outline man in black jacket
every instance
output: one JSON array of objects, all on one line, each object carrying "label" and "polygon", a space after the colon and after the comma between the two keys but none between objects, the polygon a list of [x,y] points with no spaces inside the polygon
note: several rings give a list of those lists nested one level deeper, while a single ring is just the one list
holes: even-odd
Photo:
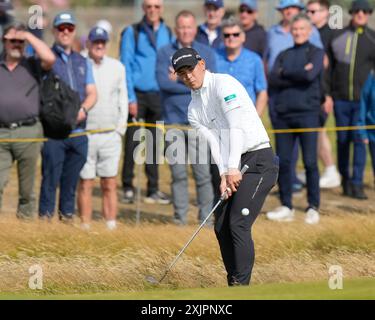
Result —
[{"label": "man in black jacket", "polygon": [[[270,75],[269,84],[275,91],[274,108],[277,115],[274,122],[274,129],[294,129],[319,127],[319,119],[321,99],[321,78],[323,70],[324,50],[318,48],[311,44],[308,40],[312,30],[312,23],[306,15],[300,14],[293,19],[291,30],[295,45],[279,54]],[[309,224],[317,224],[319,220],[320,193],[319,186],[319,174],[317,162],[317,148],[318,132],[297,132],[295,133],[282,133],[276,135],[276,148],[277,154],[280,158],[279,187],[282,206],[273,211],[267,213],[268,219],[279,221],[291,221],[294,217],[294,211],[292,203],[292,179],[291,156],[295,142],[298,136],[300,142],[306,174],[308,199],[305,222]]]},{"label": "man in black jacket", "polygon": [[[356,125],[359,116],[360,98],[361,89],[374,65],[375,59],[375,32],[366,25],[373,10],[367,0],[357,0],[352,3],[349,13],[352,15],[352,19],[348,27],[338,31],[329,48],[330,68],[329,76],[330,76],[328,91],[326,98],[327,100],[334,99],[334,111],[337,127],[344,127]],[[363,177],[366,160],[366,148],[359,135],[356,131],[337,131],[337,140],[338,167],[343,180],[342,183],[344,195],[359,199],[367,199],[363,189]],[[352,171],[350,169],[350,148],[353,142],[354,146]]]}]

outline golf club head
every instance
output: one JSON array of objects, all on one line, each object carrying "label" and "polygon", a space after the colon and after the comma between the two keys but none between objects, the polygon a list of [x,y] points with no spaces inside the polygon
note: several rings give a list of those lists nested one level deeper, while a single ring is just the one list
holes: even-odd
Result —
[{"label": "golf club head", "polygon": [[149,275],[145,277],[145,280],[149,283],[155,285],[159,284],[159,281],[154,277]]}]

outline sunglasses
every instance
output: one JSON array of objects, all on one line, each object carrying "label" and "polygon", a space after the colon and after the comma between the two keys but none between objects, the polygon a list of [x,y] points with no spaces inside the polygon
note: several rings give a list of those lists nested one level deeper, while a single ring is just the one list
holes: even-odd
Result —
[{"label": "sunglasses", "polygon": [[363,12],[365,14],[372,14],[373,11],[372,10],[368,10],[358,9],[351,12],[354,14],[358,14],[359,12]]},{"label": "sunglasses", "polygon": [[75,30],[75,26],[70,24],[65,24],[57,26],[56,30],[57,29],[60,32],[64,32],[66,30],[71,33],[72,32]]},{"label": "sunglasses", "polygon": [[241,13],[253,14],[254,12],[254,10],[246,8],[240,8],[239,11]]},{"label": "sunglasses", "polygon": [[25,42],[25,40],[13,39],[4,39],[8,41],[12,44],[16,44],[23,45]]},{"label": "sunglasses", "polygon": [[147,5],[146,8],[149,9],[156,8],[154,9],[159,9],[162,7],[159,5]]},{"label": "sunglasses", "polygon": [[223,35],[225,39],[227,39],[231,37],[232,36],[236,38],[240,36],[240,35],[239,31],[238,33],[224,33]]}]

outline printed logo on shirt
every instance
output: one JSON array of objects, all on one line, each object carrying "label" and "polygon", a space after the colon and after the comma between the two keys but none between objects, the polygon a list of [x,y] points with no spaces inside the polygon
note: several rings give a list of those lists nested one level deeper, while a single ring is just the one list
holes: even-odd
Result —
[{"label": "printed logo on shirt", "polygon": [[236,94],[231,94],[233,95],[230,95],[224,98],[225,103],[226,102],[229,102],[237,98]]}]

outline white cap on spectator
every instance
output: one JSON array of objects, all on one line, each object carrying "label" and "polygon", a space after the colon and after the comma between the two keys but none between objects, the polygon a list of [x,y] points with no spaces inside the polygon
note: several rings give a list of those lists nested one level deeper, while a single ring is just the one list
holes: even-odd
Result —
[{"label": "white cap on spectator", "polygon": [[111,23],[107,20],[102,19],[102,20],[97,21],[95,25],[95,27],[99,27],[105,30],[109,35],[111,34],[113,29]]}]

